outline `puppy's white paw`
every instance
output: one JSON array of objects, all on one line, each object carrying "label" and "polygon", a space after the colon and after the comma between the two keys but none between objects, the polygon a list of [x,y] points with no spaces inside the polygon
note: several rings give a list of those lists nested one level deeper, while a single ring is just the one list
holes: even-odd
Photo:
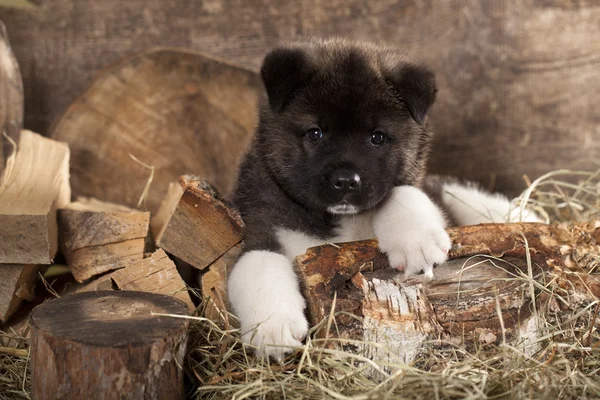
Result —
[{"label": "puppy's white paw", "polygon": [[295,347],[301,346],[302,342],[308,331],[308,323],[304,314],[306,303],[300,292],[299,285],[290,260],[283,255],[269,251],[250,251],[242,256],[233,268],[229,278],[228,287],[229,297],[234,310],[240,321],[243,341],[256,347],[256,353],[260,356],[272,356],[280,360]]},{"label": "puppy's white paw", "polygon": [[447,254],[451,246],[451,241],[445,230],[446,222],[439,208],[419,189],[409,186],[400,186],[395,188],[392,195],[375,214],[373,222],[373,228],[379,242],[379,248],[388,255],[390,266],[399,270],[404,270],[406,276],[412,275],[423,271],[427,278],[433,278],[433,268],[435,264],[443,263],[447,258]]}]

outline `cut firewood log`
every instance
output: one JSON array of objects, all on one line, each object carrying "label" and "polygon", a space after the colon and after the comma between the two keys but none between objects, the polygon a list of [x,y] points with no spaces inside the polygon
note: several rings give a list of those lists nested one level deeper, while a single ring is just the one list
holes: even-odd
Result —
[{"label": "cut firewood log", "polygon": [[244,225],[237,211],[224,202],[207,182],[195,177],[187,176],[182,176],[178,185],[170,185],[169,193],[152,223],[152,232],[158,247],[175,256],[198,269],[204,269],[231,248],[242,240]]},{"label": "cut firewood log", "polygon": [[51,264],[58,248],[58,234],[56,214],[57,209],[69,203],[71,194],[69,183],[69,149],[67,145],[28,131],[22,131],[13,167],[6,169],[0,187],[0,263],[21,264]]},{"label": "cut firewood log", "polygon": [[[355,346],[351,340],[360,340],[366,354],[372,356],[379,353],[393,354],[408,363],[413,362],[427,341],[443,338],[467,344],[525,340],[520,343],[524,346],[533,346],[537,324],[532,311],[532,286],[536,279],[543,281],[544,274],[552,274],[566,289],[593,302],[600,297],[599,274],[589,273],[597,266],[600,255],[600,222],[576,225],[510,224],[489,224],[448,229],[454,244],[449,255],[450,261],[436,268],[434,281],[425,281],[419,276],[406,279],[398,272],[388,268],[387,258],[377,250],[377,241],[373,240],[315,247],[295,259],[295,265],[300,274],[312,324],[316,324],[334,313],[343,312],[336,317],[335,330],[320,330],[321,337],[336,337],[349,346]],[[526,262],[528,256],[532,264]]]},{"label": "cut firewood log", "polygon": [[106,274],[82,284],[75,284],[68,287],[63,295],[93,291],[122,290],[133,290],[166,295],[174,297],[186,303],[190,312],[194,311],[196,307],[191,299],[186,283],[183,281],[174,262],[169,259],[167,255],[163,250],[159,249],[149,257],[139,261],[135,262],[128,266]]},{"label": "cut firewood log", "polygon": [[240,243],[229,250],[208,267],[207,271],[200,277],[200,286],[202,295],[205,300],[204,316],[217,323],[225,324],[229,325],[230,323],[227,312],[230,308],[227,292],[227,284],[228,276],[233,266],[241,254],[243,245]]},{"label": "cut firewood log", "polygon": [[159,249],[150,257],[144,259],[125,268],[116,271],[110,274],[110,278],[118,289],[125,290],[133,290],[168,295],[177,298],[182,301],[187,305],[190,312],[196,308],[191,299],[185,283],[180,276],[175,265],[163,250]]},{"label": "cut firewood log", "polygon": [[148,171],[130,158],[130,154],[154,168],[154,179],[147,198],[149,211],[156,212],[163,196],[161,191],[181,175],[193,171],[211,182],[224,194],[229,194],[235,181],[239,162],[251,139],[256,122],[256,112],[261,85],[258,74],[199,53],[166,49],[158,49],[130,57],[104,71],[85,93],[70,106],[51,132],[51,137],[68,142],[73,154],[72,171],[75,194],[126,205],[134,206],[147,181]]},{"label": "cut firewood log", "polygon": [[39,268],[39,266],[35,265],[5,264],[0,264],[0,321],[4,322],[17,311],[23,300],[33,300],[33,283],[35,282]]},{"label": "cut firewood log", "polygon": [[39,400],[54,399],[176,399],[184,399],[183,369],[188,333],[188,319],[154,315],[159,314],[187,315],[187,307],[184,303],[171,297],[149,293],[126,291],[80,293],[49,301],[35,308],[30,317],[31,335],[32,397]]},{"label": "cut firewood log", "polygon": [[144,255],[145,239],[148,233],[150,213],[136,210],[123,206],[82,198],[58,211],[60,234],[61,249],[76,280],[82,282],[92,277],[103,273],[130,265],[134,262],[142,260]]},{"label": "cut firewood log", "polygon": [[15,141],[18,141],[18,135],[21,130],[23,123],[24,99],[22,80],[18,63],[11,49],[7,32],[4,24],[0,20],[0,130],[0,176],[2,175],[7,158],[13,151],[9,141],[4,137],[4,133]]}]

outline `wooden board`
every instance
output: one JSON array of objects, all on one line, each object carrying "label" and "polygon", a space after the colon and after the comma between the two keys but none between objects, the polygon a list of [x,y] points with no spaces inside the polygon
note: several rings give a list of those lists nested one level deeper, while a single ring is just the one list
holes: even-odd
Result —
[{"label": "wooden board", "polygon": [[[600,135],[597,106],[600,102],[600,77],[598,73],[600,48],[600,9],[595,0],[418,0],[365,2],[361,0],[319,2],[290,0],[253,0],[232,3],[224,0],[197,3],[184,0],[103,0],[38,0],[36,10],[0,10],[10,32],[14,50],[21,65],[25,80],[26,126],[44,132],[91,83],[100,71],[125,56],[159,45],[191,48],[219,56],[256,70],[268,48],[280,42],[302,36],[341,36],[395,45],[430,64],[437,74],[439,91],[432,115],[437,137],[431,163],[431,171],[478,180],[487,187],[495,175],[495,188],[513,193],[524,187],[521,176],[525,173],[533,178],[556,168],[596,169],[600,142],[593,139]],[[140,185],[126,191],[132,203],[142,190]],[[198,162],[178,156],[172,156],[171,163]],[[173,176],[154,188],[162,192]],[[204,172],[189,168],[176,174]],[[165,89],[152,80],[157,93]],[[138,178],[146,174],[141,168],[135,171]],[[163,131],[172,132],[176,123]],[[96,158],[93,148],[88,156]],[[152,157],[143,161],[153,163]]]},{"label": "wooden board", "polygon": [[25,130],[21,132],[13,168],[5,170],[0,187],[0,263],[24,264],[50,264],[58,249],[58,231],[56,217],[56,209],[64,206],[70,202],[71,193],[69,183],[69,149],[66,144],[45,138],[32,132]]},{"label": "wooden board", "polygon": [[124,291],[112,292],[86,292],[46,302],[35,308],[30,317],[31,341],[32,397],[39,400],[50,399],[78,400],[91,398],[99,400],[117,399],[184,399],[183,365],[187,342],[189,320],[154,315],[152,313],[186,315],[187,310],[184,303],[171,297],[141,292]]},{"label": "wooden board", "polygon": [[23,88],[20,70],[16,59],[12,51],[5,25],[0,20],[0,177],[2,174],[7,157],[12,153],[13,149],[8,140],[4,137],[3,133],[5,133],[16,142],[18,139],[18,134],[21,130],[23,124],[24,102]]},{"label": "wooden board", "polygon": [[73,155],[72,168],[72,183],[77,195],[94,197],[101,200],[135,206],[148,180],[149,171],[131,158],[130,154],[154,168],[154,178],[147,200],[147,206],[152,211],[156,211],[168,184],[183,174],[192,172],[213,183],[224,193],[229,193],[234,183],[239,159],[247,144],[254,126],[258,95],[258,78],[254,73],[196,53],[171,50],[158,50],[131,57],[105,71],[79,99],[71,105],[52,131],[52,137],[69,143]]},{"label": "wooden board", "polygon": [[92,199],[81,198],[58,211],[58,216],[60,231],[60,246],[74,277],[80,282],[102,273],[127,266],[143,258],[144,254],[145,241],[149,227],[150,213]]},{"label": "wooden board", "polygon": [[231,248],[242,240],[244,225],[238,212],[223,201],[213,188],[207,182],[193,176],[182,176],[179,182],[183,190],[171,189],[161,208],[157,214],[159,220],[153,224],[153,234],[158,247],[179,258],[197,269],[204,269]]}]

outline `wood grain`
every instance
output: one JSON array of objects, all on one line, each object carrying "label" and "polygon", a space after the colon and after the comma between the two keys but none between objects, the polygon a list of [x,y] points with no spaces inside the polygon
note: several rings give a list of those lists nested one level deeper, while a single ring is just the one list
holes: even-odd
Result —
[{"label": "wood grain", "polygon": [[131,209],[121,206],[89,199],[81,199],[59,210],[58,217],[60,232],[60,247],[76,280],[82,282],[96,275],[109,271],[127,266],[143,258],[144,253],[145,241],[149,228],[150,213]]},{"label": "wood grain", "polygon": [[116,271],[109,276],[119,290],[133,290],[166,295],[174,297],[182,301],[187,305],[189,312],[193,312],[196,308],[191,299],[185,283],[180,276],[175,265],[163,250],[159,249],[149,257],[135,263],[125,268]]},{"label": "wood grain", "polygon": [[[198,3],[181,0],[104,0],[38,0],[39,8],[31,11],[0,9],[0,16],[5,20],[24,76],[27,107],[25,125],[43,133],[91,83],[97,74],[123,57],[159,45],[191,48],[218,56],[256,70],[266,50],[280,42],[304,36],[341,36],[395,45],[431,65],[438,77],[438,100],[431,113],[437,134],[430,166],[432,172],[469,178],[513,194],[523,188],[522,173],[532,178],[557,168],[596,169],[600,151],[600,117],[596,106],[600,101],[600,40],[600,9],[594,1],[552,0],[419,0],[366,2],[359,0],[322,2],[283,0],[275,2],[266,0],[236,1],[214,0]],[[141,186],[135,186],[131,201],[139,196]],[[169,156],[171,162],[180,163],[182,157]],[[203,150],[194,149],[191,153],[197,158]],[[200,170],[188,169],[184,173],[200,173]],[[135,176],[145,176],[140,168]],[[156,94],[164,89],[156,85]]]},{"label": "wood grain", "polygon": [[16,142],[18,141],[18,135],[22,128],[23,124],[24,102],[23,85],[19,66],[11,48],[9,38],[4,23],[0,20],[0,177],[2,174],[7,157],[12,153],[13,149],[8,140],[7,141],[2,133],[5,133]]},{"label": "wood grain", "polygon": [[155,316],[151,313],[186,315],[187,308],[184,303],[171,297],[148,293],[127,291],[81,293],[46,302],[35,308],[30,317],[31,335],[32,397],[39,400],[50,399],[180,399],[184,399],[183,374],[183,364],[188,334],[187,330],[189,321],[185,319]]},{"label": "wood grain", "polygon": [[168,50],[157,50],[131,57],[105,71],[81,97],[71,105],[52,131],[52,137],[69,143],[73,155],[72,178],[75,194],[135,206],[148,180],[148,170],[134,161],[129,154],[154,167],[154,179],[147,198],[147,206],[152,211],[156,211],[168,184],[184,173],[194,173],[211,182],[224,193],[229,193],[234,183],[239,159],[250,139],[250,134],[254,127],[258,95],[258,77],[252,72],[191,52]]},{"label": "wood grain", "polygon": [[55,211],[69,203],[71,194],[69,183],[69,149],[66,144],[45,138],[32,132],[25,130],[21,132],[16,155],[12,169],[6,168],[0,187],[0,263],[27,264],[50,264],[58,249],[58,231]]},{"label": "wood grain", "polygon": [[[237,211],[224,202],[208,182],[192,176],[182,176],[179,183],[185,189],[169,218],[161,219],[164,226],[155,225],[155,239],[158,247],[179,258],[197,269],[204,269],[231,248],[242,240],[244,225]],[[167,198],[163,206],[171,209],[174,202]],[[171,195],[179,195],[179,191],[171,191]],[[159,211],[158,215],[165,215],[169,212]]]}]

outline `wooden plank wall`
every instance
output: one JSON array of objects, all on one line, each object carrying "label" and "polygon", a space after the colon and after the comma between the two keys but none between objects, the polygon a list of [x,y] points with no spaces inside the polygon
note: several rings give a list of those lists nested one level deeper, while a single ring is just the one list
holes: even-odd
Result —
[{"label": "wooden plank wall", "polygon": [[6,24],[16,56],[20,63],[25,85],[25,127],[47,134],[51,124],[90,83],[98,72],[123,57],[159,45],[198,49],[255,69],[268,48],[284,40],[310,35],[325,36],[339,35],[396,45],[431,65],[437,73],[440,92],[432,114],[438,136],[430,166],[432,172],[447,173],[477,180],[513,194],[523,188],[522,173],[532,177],[560,167],[597,169],[600,152],[600,2],[593,0],[328,0],[32,0],[39,6],[33,11],[0,9],[0,17]]}]

